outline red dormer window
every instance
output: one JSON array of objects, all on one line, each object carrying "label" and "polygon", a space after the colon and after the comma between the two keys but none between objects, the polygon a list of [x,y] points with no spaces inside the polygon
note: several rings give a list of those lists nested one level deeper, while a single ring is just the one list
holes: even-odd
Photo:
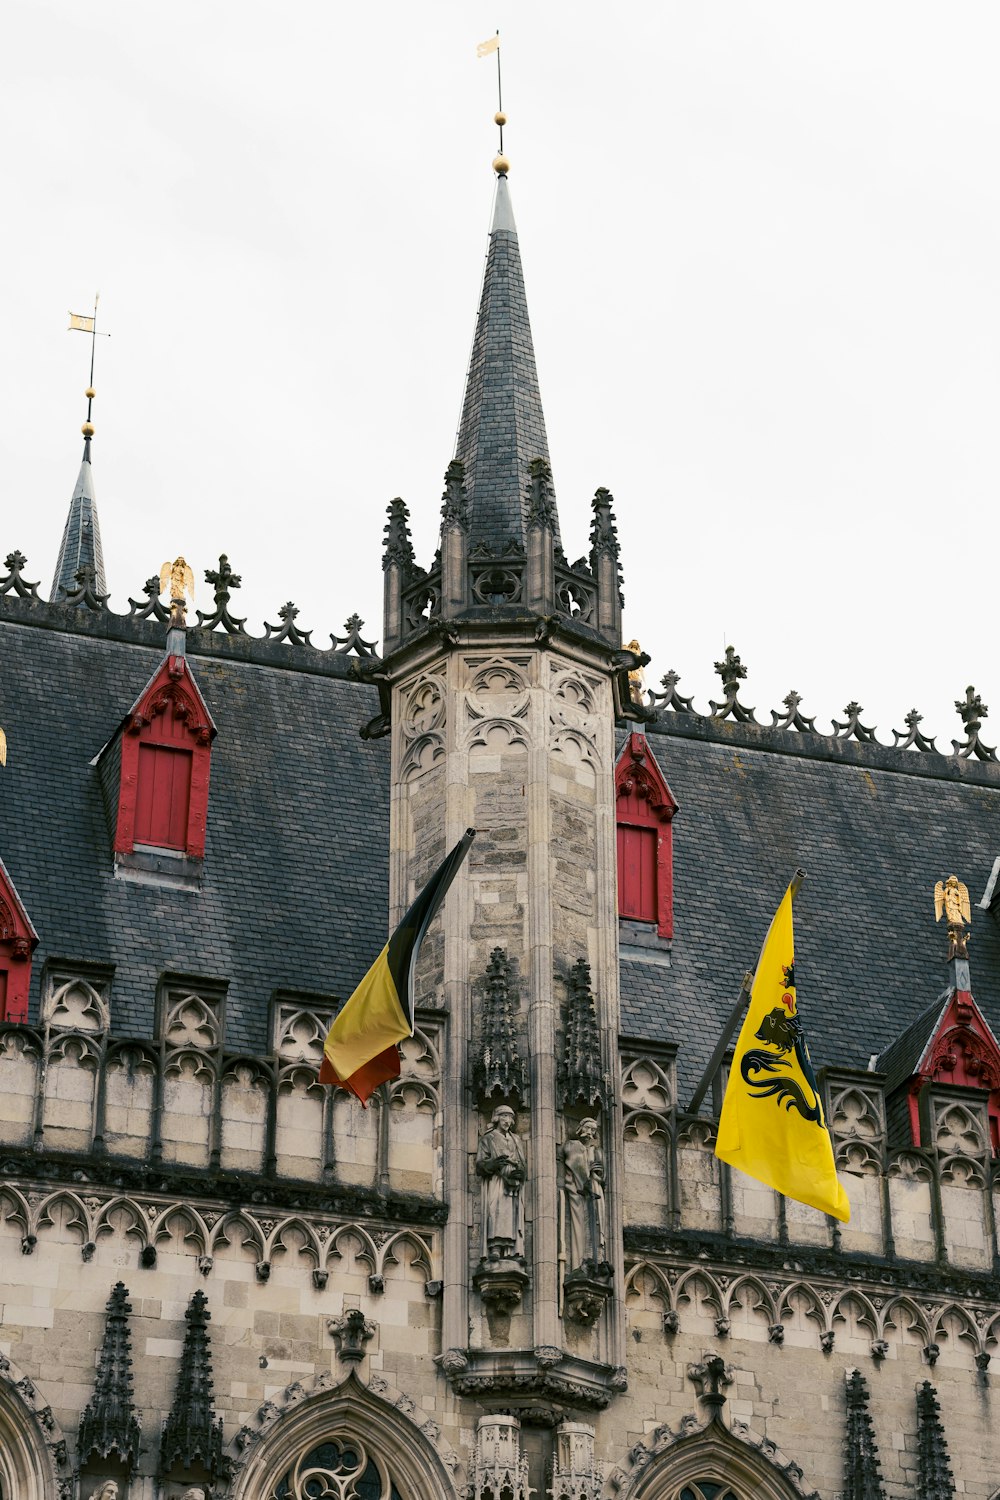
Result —
[{"label": "red dormer window", "polygon": [[27,913],[1,860],[0,863],[0,1021],[23,1022],[27,1021],[31,973],[31,958],[38,939]]},{"label": "red dormer window", "polygon": [[920,1097],[925,1085],[934,1083],[989,1091],[987,1108],[992,1154],[1000,1157],[1000,1045],[970,992],[962,990],[953,990],[920,1057],[909,1087],[909,1103],[912,1134],[916,1144],[921,1144]]},{"label": "red dormer window", "polygon": [[196,859],[204,858],[207,817],[211,748],[215,728],[184,656],[168,657],[127,717],[121,736],[121,770],[114,843],[116,854],[130,854],[138,847],[175,851]]},{"label": "red dormer window", "polygon": [[655,927],[658,936],[668,940],[673,936],[672,886],[672,819],[678,807],[644,735],[632,732],[616,764],[618,882],[619,917]]}]

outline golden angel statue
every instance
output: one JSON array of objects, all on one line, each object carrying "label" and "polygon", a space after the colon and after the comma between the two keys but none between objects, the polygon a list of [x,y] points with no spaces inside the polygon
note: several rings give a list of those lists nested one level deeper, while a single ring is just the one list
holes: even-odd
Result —
[{"label": "golden angel statue", "polygon": [[160,594],[166,592],[171,608],[171,625],[185,625],[186,605],[194,603],[194,575],[192,569],[183,556],[178,556],[172,564],[168,561],[163,564],[160,571]]},{"label": "golden angel statue", "polygon": [[[645,672],[641,665],[629,670],[628,675],[630,696],[633,702],[640,704],[643,702],[645,690]],[[641,655],[641,647],[638,639],[632,639],[627,644],[626,650],[633,652],[637,655]]]},{"label": "golden angel statue", "polygon": [[967,958],[967,943],[971,933],[971,904],[967,886],[954,875],[950,875],[944,882],[939,880],[935,885],[934,894],[936,920],[940,921],[943,915],[947,922],[949,941],[948,959]]}]

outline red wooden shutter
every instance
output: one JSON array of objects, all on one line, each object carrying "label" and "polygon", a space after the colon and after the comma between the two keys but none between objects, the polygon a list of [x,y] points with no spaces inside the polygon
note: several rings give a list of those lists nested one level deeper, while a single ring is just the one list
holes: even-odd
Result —
[{"label": "red wooden shutter", "polygon": [[7,981],[8,976],[6,968],[0,968],[0,1019],[7,1019]]},{"label": "red wooden shutter", "polygon": [[186,848],[190,799],[192,755],[190,751],[161,745],[140,744],[136,806],[135,841],[159,847],[182,849]]},{"label": "red wooden shutter", "polygon": [[632,920],[652,922],[657,921],[657,832],[655,828],[642,828],[626,825],[618,825],[619,904],[620,915]]}]

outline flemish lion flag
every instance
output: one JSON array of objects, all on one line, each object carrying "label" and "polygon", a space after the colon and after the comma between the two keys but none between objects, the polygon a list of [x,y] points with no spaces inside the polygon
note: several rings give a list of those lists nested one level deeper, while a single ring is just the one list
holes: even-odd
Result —
[{"label": "flemish lion flag", "polygon": [[348,1089],[365,1105],[378,1085],[400,1075],[400,1062],[397,1044],[414,1033],[413,977],[421,942],[467,854],[475,836],[475,829],[468,830],[418,895],[382,951],[337,1016],[325,1041],[319,1081]]},{"label": "flemish lion flag", "polygon": [[847,1222],[850,1217],[849,1198],[837,1179],[831,1140],[797,1008],[794,967],[792,890],[789,886],[772,921],[760,955],[747,1012],[737,1044],[722,1108],[715,1154],[724,1161],[787,1196]]}]

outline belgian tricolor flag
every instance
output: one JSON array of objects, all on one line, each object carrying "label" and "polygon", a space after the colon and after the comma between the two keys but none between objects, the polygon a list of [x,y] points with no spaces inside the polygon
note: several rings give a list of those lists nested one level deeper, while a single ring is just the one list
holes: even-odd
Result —
[{"label": "belgian tricolor flag", "polygon": [[472,844],[476,830],[469,828],[416,898],[380,954],[338,1014],[325,1041],[319,1080],[353,1092],[364,1106],[378,1085],[401,1074],[397,1043],[414,1033],[413,978],[421,942]]}]

